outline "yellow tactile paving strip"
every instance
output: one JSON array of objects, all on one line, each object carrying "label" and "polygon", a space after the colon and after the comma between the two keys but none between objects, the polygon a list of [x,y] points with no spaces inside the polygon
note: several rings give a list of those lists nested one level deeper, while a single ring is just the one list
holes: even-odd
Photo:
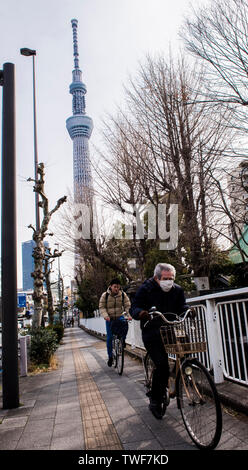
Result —
[{"label": "yellow tactile paving strip", "polygon": [[77,381],[82,416],[85,445],[85,450],[117,450],[122,449],[121,443],[105,404],[102,398],[97,386],[92,377],[83,355],[82,349],[81,352],[75,342],[73,346],[73,355]]}]

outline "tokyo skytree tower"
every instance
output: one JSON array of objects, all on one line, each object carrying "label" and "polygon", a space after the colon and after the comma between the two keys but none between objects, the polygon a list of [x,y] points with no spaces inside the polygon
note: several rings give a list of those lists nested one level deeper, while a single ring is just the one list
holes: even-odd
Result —
[{"label": "tokyo skytree tower", "polygon": [[74,195],[74,202],[91,205],[92,199],[92,180],[90,159],[89,150],[89,141],[93,128],[93,122],[91,118],[86,115],[85,104],[86,85],[82,81],[82,72],[79,67],[79,59],[77,33],[78,20],[72,18],[73,42],[74,68],[72,72],[72,82],[69,90],[73,97],[72,106],[73,115],[66,120],[66,126],[73,143],[73,173]]}]

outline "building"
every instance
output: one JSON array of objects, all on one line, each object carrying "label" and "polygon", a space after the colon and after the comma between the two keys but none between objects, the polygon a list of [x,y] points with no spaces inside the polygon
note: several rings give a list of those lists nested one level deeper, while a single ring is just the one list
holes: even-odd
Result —
[{"label": "building", "polygon": [[[242,263],[244,262],[248,262],[248,225],[245,225],[244,229],[238,243],[240,249],[235,245],[230,249],[229,253],[229,257],[232,262],[236,264]],[[243,258],[241,255],[240,250],[243,254]]]},{"label": "building", "polygon": [[[33,278],[31,275],[34,271],[34,259],[32,255],[34,247],[36,246],[36,243],[32,240],[21,243],[23,244],[22,245],[22,260],[23,282],[23,291],[32,290],[33,290]],[[44,244],[46,248],[49,248],[49,243],[45,241]]]},{"label": "building", "polygon": [[77,33],[78,20],[72,19],[71,21],[73,33],[73,44],[74,66],[72,73],[72,82],[69,89],[72,96],[72,109],[73,115],[66,120],[66,126],[73,143],[73,175],[74,197],[74,202],[91,205],[92,197],[92,180],[89,147],[89,141],[93,128],[93,122],[91,118],[86,115],[86,109],[85,96],[87,91],[86,86],[82,81],[82,72],[79,67],[79,59]]},{"label": "building", "polygon": [[[230,210],[234,223],[230,229],[230,233],[231,237],[234,241],[238,238],[240,238],[240,235],[243,231],[247,223],[248,207],[248,165],[247,161],[243,161],[232,172],[229,176],[228,181],[228,185],[230,201]],[[235,229],[235,233],[233,232]]]},{"label": "building", "polygon": [[33,251],[34,248],[36,244],[33,240],[31,240],[22,243],[22,260],[23,282],[23,291],[32,290],[33,288],[33,278],[32,278],[31,274],[34,270],[34,260],[32,255]]},{"label": "building", "polygon": [[[229,251],[229,258],[236,264],[248,261],[248,164],[246,160],[239,164],[239,165],[232,173],[229,178],[229,187],[230,209],[233,219],[233,223],[230,228],[230,236],[234,243],[234,244]],[[242,251],[243,256],[240,255]]]}]

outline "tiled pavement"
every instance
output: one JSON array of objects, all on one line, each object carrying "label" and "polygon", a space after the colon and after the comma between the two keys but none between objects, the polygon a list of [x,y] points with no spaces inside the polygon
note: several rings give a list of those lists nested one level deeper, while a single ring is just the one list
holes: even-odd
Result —
[{"label": "tiled pavement", "polygon": [[[142,364],[137,360],[126,355],[123,376],[119,376],[115,369],[106,367],[106,343],[91,336],[75,326],[74,328],[66,329],[62,344],[57,351],[59,366],[56,370],[37,375],[20,378],[20,407],[12,410],[0,410],[0,450],[110,450],[114,449],[137,450],[196,450],[185,430],[176,403],[172,401],[163,420],[158,422],[151,414],[147,407],[148,401],[144,393]],[[223,433],[218,449],[227,450],[248,450],[248,417],[229,411],[223,413]]]}]

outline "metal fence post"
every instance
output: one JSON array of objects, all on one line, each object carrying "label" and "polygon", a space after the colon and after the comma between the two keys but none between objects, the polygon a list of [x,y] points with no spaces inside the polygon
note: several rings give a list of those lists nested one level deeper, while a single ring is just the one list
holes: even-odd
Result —
[{"label": "metal fence post", "polygon": [[217,314],[216,309],[215,301],[211,299],[206,299],[206,310],[207,308],[206,317],[206,322],[208,342],[210,361],[210,366],[213,370],[215,383],[221,383],[224,381],[223,368],[223,354],[221,340],[221,334],[219,322]]}]

